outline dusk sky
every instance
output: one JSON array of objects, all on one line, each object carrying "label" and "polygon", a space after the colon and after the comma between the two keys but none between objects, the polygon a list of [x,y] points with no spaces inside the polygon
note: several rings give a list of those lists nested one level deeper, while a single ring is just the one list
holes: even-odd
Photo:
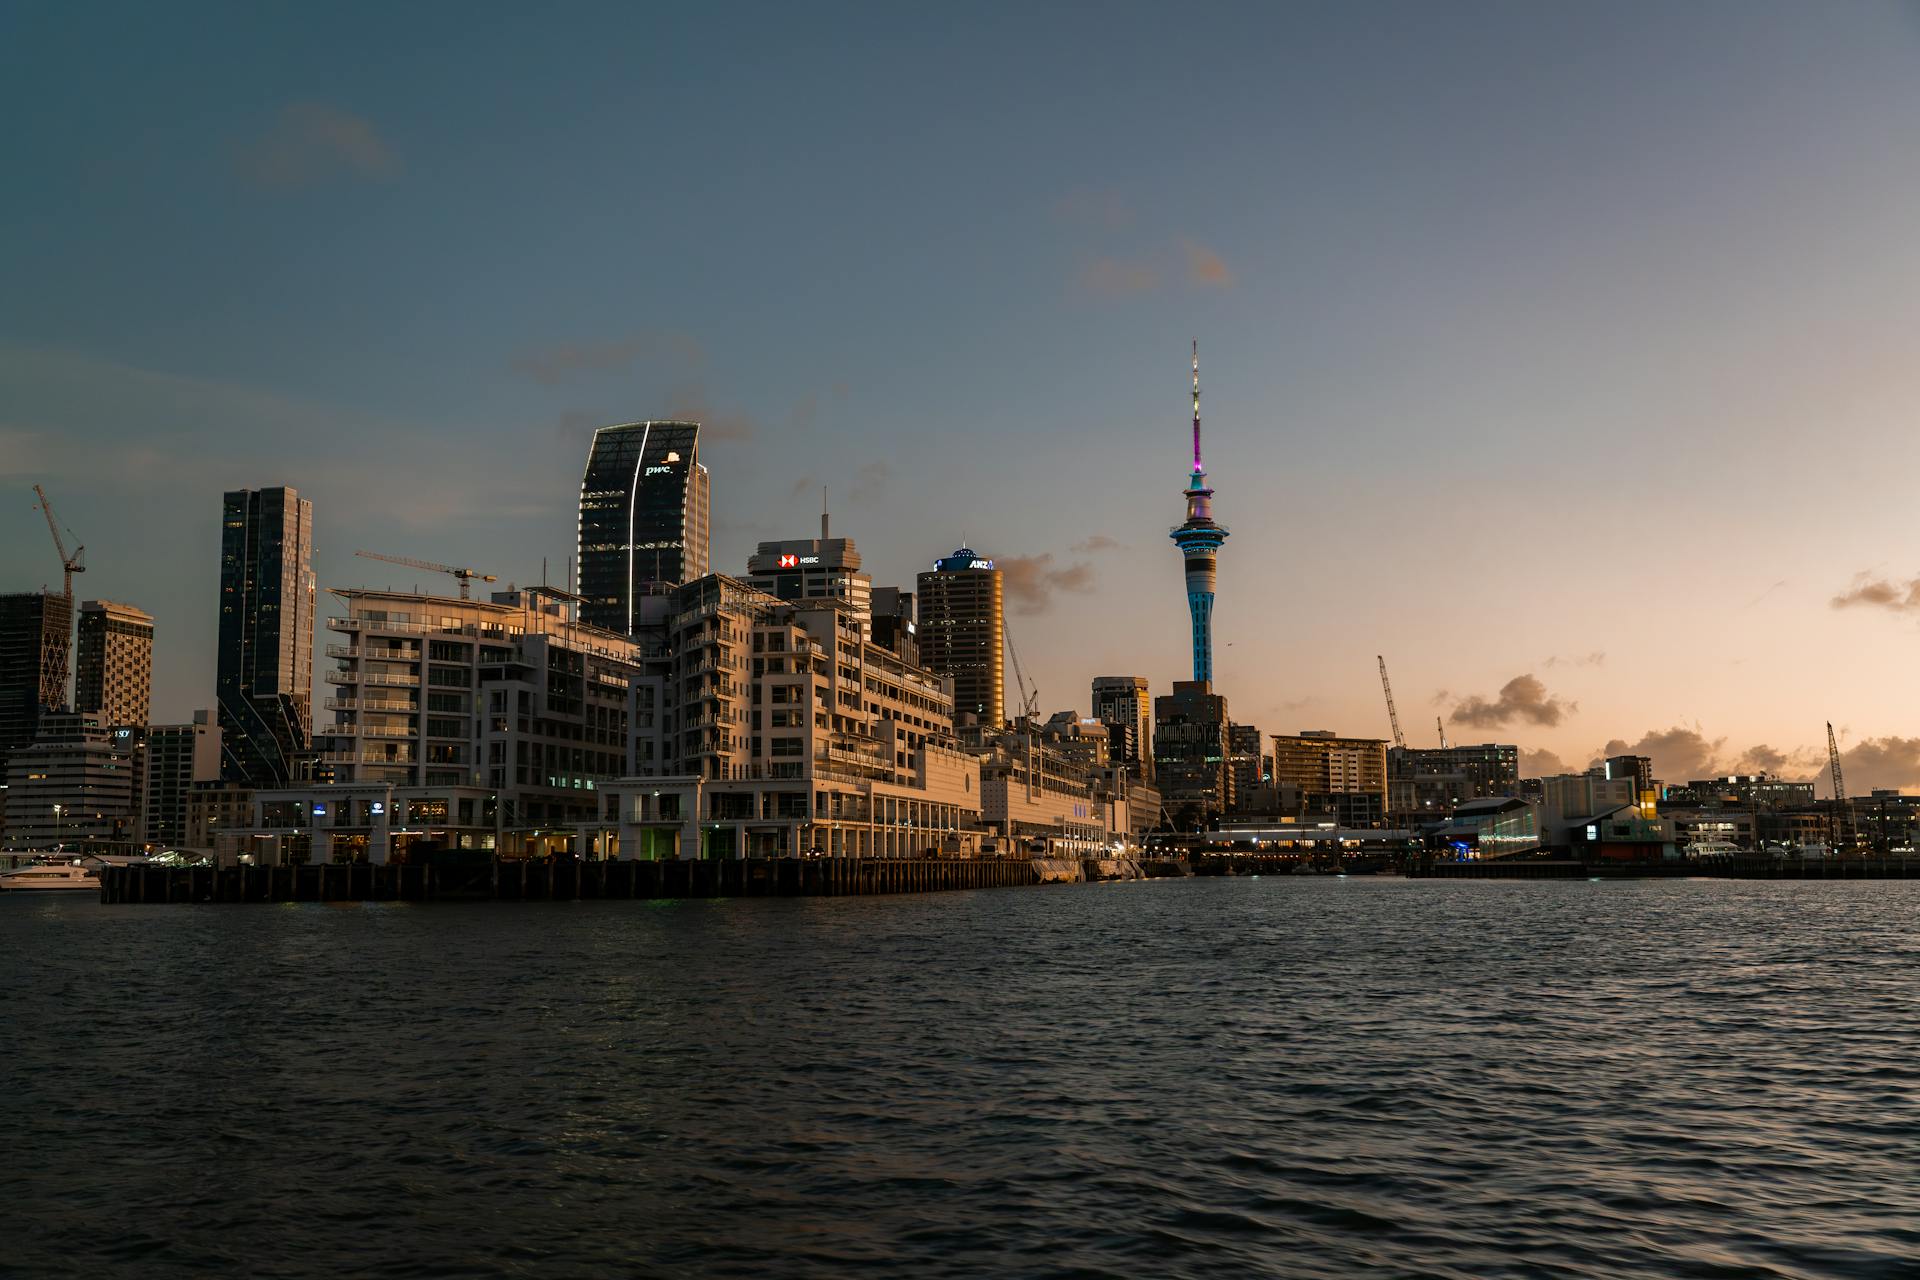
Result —
[{"label": "dusk sky", "polygon": [[157,722],[212,704],[220,492],[289,483],[315,502],[320,584],[451,588],[451,581],[353,558],[356,547],[471,566],[520,582],[565,575],[589,430],[605,422],[688,415],[706,422],[717,569],[739,574],[756,540],[813,535],[827,483],[836,533],[856,539],[878,584],[901,583],[963,541],[1013,567],[1011,629],[1044,711],[1088,707],[1091,676],[1139,672],[1164,693],[1189,660],[1180,558],[1166,532],[1183,518],[1189,340],[1200,340],[1207,460],[1230,539],[1220,555],[1216,680],[1241,722],[1387,736],[1374,654],[1386,654],[1411,742],[1507,740],[1581,768],[1611,743],[1648,752],[1668,780],[1759,766],[1805,778],[1825,763],[1824,721],[1841,728],[1850,785],[1920,785],[1920,539],[1913,490],[1920,447],[1920,18],[1881,3],[1485,4],[854,6],[120,5],[11,2],[0,17],[0,591],[58,585],[58,565],[29,487],[42,481],[88,553],[76,594],[130,601],[156,614]]}]

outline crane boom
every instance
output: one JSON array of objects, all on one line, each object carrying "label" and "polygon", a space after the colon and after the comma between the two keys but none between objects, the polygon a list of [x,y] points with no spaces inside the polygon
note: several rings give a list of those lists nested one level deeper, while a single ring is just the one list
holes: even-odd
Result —
[{"label": "crane boom", "polygon": [[70,602],[73,596],[72,585],[73,573],[84,572],[84,545],[78,545],[70,556],[50,501],[41,486],[37,483],[32,487],[46,521],[62,565],[64,579],[63,594]]},{"label": "crane boom", "polygon": [[1020,663],[1010,630],[1003,622],[1003,637],[1008,654],[1012,662],[1021,699],[1021,714],[1030,723],[1038,715],[1037,688],[1030,689]]},{"label": "crane boom", "polygon": [[1392,693],[1387,669],[1383,655],[1377,655],[1381,681],[1389,714],[1393,740],[1396,747],[1404,749],[1405,743]]},{"label": "crane boom", "polygon": [[1443,750],[1448,748],[1448,743],[1444,728],[1444,723],[1441,717],[1436,716],[1436,727],[1438,731],[1440,746]]},{"label": "crane boom", "polygon": [[489,583],[497,581],[497,577],[474,570],[411,558],[360,550],[355,552],[355,556],[431,571],[448,574],[458,579],[460,599],[470,599],[470,582],[475,579]]}]

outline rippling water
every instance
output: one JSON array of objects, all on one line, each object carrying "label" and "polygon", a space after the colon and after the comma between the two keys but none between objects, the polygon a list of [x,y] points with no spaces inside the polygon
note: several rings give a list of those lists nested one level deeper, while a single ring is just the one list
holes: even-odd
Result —
[{"label": "rippling water", "polygon": [[1460,883],[1268,877],[855,899],[437,906],[127,907],[0,894],[7,1105],[0,1109],[0,1273],[23,1275],[914,1276],[1898,1277],[1920,1276],[1919,883]]}]

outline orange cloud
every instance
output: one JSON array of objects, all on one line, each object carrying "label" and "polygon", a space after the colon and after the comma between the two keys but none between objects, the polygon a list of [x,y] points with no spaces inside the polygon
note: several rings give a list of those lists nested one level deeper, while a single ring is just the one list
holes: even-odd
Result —
[{"label": "orange cloud", "polygon": [[1182,242],[1186,260],[1186,278],[1188,283],[1197,287],[1228,288],[1235,282],[1227,265],[1218,253],[1190,240]]}]

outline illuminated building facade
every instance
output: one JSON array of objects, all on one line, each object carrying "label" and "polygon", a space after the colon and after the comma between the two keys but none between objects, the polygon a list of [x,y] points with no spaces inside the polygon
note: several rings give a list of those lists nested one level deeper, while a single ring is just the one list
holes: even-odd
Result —
[{"label": "illuminated building facade", "polygon": [[153,618],[138,608],[117,602],[94,600],[81,604],[77,629],[75,672],[75,710],[96,715],[108,726],[146,727],[149,719],[152,679]]},{"label": "illuminated building facade", "polygon": [[936,560],[933,570],[917,575],[918,644],[921,662],[930,670],[953,679],[955,714],[976,716],[978,724],[995,730],[1005,723],[1003,648],[1004,602],[1003,576],[991,560],[964,546],[951,555]]},{"label": "illuminated building facade", "polygon": [[1139,777],[1150,779],[1153,775],[1153,706],[1147,678],[1140,676],[1100,676],[1093,679],[1091,689],[1093,717],[1114,730],[1112,756],[1115,763],[1133,767]]},{"label": "illuminated building facade", "polygon": [[581,486],[578,529],[578,593],[582,596],[581,621],[604,630],[631,635],[642,620],[638,600],[703,576],[710,571],[710,499],[708,471],[698,460],[699,423],[662,421],[613,425],[596,430]]}]

